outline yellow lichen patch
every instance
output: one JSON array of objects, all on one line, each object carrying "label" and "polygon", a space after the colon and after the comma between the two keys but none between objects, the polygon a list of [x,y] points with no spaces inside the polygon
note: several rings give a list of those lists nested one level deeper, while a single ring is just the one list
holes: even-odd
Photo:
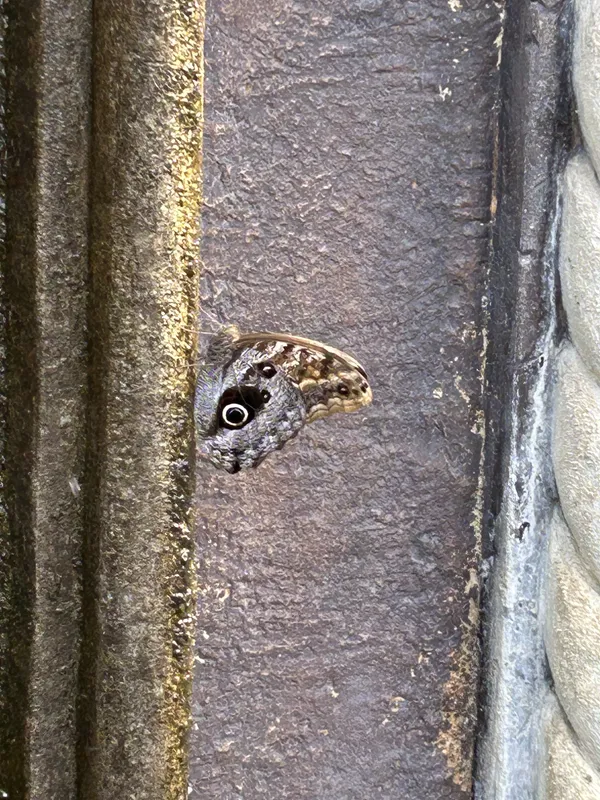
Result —
[{"label": "yellow lichen patch", "polygon": [[[164,269],[162,298],[167,318],[159,330],[166,359],[163,363],[160,390],[172,405],[172,423],[165,432],[173,464],[186,456],[191,433],[190,399],[195,378],[189,366],[194,363],[197,343],[196,328],[198,297],[198,248],[201,177],[203,103],[203,36],[205,11],[203,0],[195,0],[184,9],[173,4],[169,48],[165,53],[170,75],[169,117],[165,121],[165,159],[169,166],[169,185],[166,189],[164,211],[169,236],[168,257]],[[192,541],[191,520],[176,500],[172,510],[173,524],[170,549],[166,556],[173,602],[170,623],[172,638],[164,686],[167,702],[163,705],[166,734],[164,745],[169,778],[164,798],[179,800],[187,795],[187,741],[190,718],[196,595],[195,564],[190,552],[182,558],[182,541]]]}]

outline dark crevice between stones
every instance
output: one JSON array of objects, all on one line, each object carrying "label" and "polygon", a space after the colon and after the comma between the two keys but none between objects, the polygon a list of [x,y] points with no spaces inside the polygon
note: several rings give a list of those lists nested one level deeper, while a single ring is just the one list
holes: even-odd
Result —
[{"label": "dark crevice between stones", "polygon": [[[498,157],[495,174],[497,210],[492,233],[489,283],[490,317],[485,381],[486,421],[483,512],[483,561],[492,579],[483,581],[481,638],[484,656],[479,701],[476,798],[491,796],[499,785],[495,781],[509,780],[505,787],[519,786],[519,767],[513,763],[514,775],[502,775],[490,749],[501,747],[492,730],[491,714],[501,705],[495,693],[500,659],[493,633],[495,593],[506,577],[498,573],[503,545],[498,536],[512,535],[520,544],[527,537],[540,535],[539,526],[524,516],[511,533],[504,532],[502,518],[512,491],[524,502],[529,479],[528,450],[535,413],[541,413],[534,405],[540,370],[545,369],[547,355],[542,353],[545,340],[552,351],[564,331],[553,229],[558,212],[558,182],[567,155],[576,141],[570,80],[570,34],[572,9],[569,3],[525,4],[509,0],[506,9],[506,26],[503,38],[499,106]],[[538,516],[551,507],[555,492],[549,456],[538,476],[536,495],[532,500]],[[551,364],[550,373],[543,386],[549,404],[553,381]],[[526,780],[519,789],[524,799],[533,796]],[[528,732],[523,731],[522,753],[526,753]],[[528,631],[522,631],[523,646],[527,648]],[[509,485],[509,475],[516,476],[514,488]],[[530,658],[538,644],[530,643]],[[532,583],[539,578],[538,572],[531,574]],[[539,552],[539,571],[544,558]],[[533,596],[522,603],[534,602]]]}]

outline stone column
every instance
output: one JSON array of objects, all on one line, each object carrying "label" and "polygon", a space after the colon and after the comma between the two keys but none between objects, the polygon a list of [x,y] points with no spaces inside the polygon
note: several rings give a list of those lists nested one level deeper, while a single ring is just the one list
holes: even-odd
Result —
[{"label": "stone column", "polygon": [[559,501],[550,530],[550,547],[546,593],[545,642],[554,686],[546,702],[545,746],[542,751],[543,797],[552,800],[598,800],[600,796],[600,365],[600,189],[597,170],[600,165],[600,137],[597,129],[600,121],[600,4],[595,0],[578,0],[574,5],[573,85],[583,140],[582,152],[572,155],[563,178],[563,210],[560,233],[560,278],[568,332],[559,357],[554,417],[553,460]]},{"label": "stone column", "polygon": [[187,797],[186,756],[194,584],[190,521],[193,439],[191,412],[196,334],[200,177],[203,8],[198,2],[124,0],[88,3],[83,0],[9,0],[4,5],[6,64],[6,217],[2,277],[6,364],[4,376],[5,430],[2,552],[0,789],[11,798],[108,800]]}]

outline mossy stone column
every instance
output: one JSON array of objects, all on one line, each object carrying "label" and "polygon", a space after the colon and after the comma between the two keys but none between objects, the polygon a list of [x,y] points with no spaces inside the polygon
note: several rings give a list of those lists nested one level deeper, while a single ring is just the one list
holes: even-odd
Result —
[{"label": "mossy stone column", "polygon": [[6,57],[6,227],[3,284],[6,419],[0,654],[3,703],[0,738],[0,788],[12,798],[109,800],[187,797],[187,738],[193,607],[193,559],[189,532],[193,442],[191,409],[196,338],[201,143],[203,7],[197,0],[98,0],[9,0],[5,3]]}]

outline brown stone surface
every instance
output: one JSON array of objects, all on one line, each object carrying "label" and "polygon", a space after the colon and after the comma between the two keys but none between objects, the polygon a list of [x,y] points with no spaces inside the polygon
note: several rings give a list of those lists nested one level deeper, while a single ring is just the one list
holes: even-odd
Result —
[{"label": "brown stone surface", "polygon": [[199,227],[203,8],[200,0],[95,0],[90,239],[90,399],[87,473],[83,666],[81,676],[80,798],[88,800],[181,800],[187,796],[187,752],[193,599],[192,542],[189,529],[193,427],[191,411],[198,271],[197,244]]},{"label": "brown stone surface", "polygon": [[206,328],[219,319],[248,329],[285,329],[348,349],[365,364],[372,380],[375,404],[363,414],[320,421],[255,471],[231,476],[200,467],[197,488],[198,539],[202,563],[190,783],[192,798],[244,798],[434,800],[469,797],[477,655],[474,633],[478,623],[472,571],[478,556],[476,501],[481,440],[479,434],[482,302],[487,250],[499,11],[493,3],[399,3],[388,0],[270,2],[214,0],[207,17],[207,97],[203,298]]}]

